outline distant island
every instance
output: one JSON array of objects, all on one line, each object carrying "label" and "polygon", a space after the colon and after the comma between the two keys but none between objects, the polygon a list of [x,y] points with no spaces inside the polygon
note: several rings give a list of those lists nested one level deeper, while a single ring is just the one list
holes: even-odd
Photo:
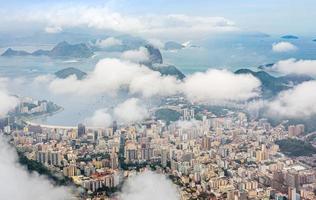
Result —
[{"label": "distant island", "polygon": [[149,63],[142,63],[146,65],[158,64],[162,64],[163,62],[162,54],[161,53],[159,49],[150,44],[148,44],[144,46],[147,50],[149,54],[149,61],[150,59]]},{"label": "distant island", "polygon": [[316,39],[311,40],[314,42],[316,42]]},{"label": "distant island", "polygon": [[160,72],[161,75],[166,76],[173,76],[180,80],[182,80],[186,77],[185,76],[179,69],[172,65],[165,65],[161,64],[163,65],[155,65],[148,68],[153,69],[151,70],[156,71]]},{"label": "distant island", "polygon": [[5,57],[16,56],[47,56],[55,58],[70,58],[68,57],[77,58],[86,58],[90,57],[94,54],[93,50],[83,43],[75,44],[68,44],[70,43],[64,41],[57,44],[53,49],[49,50],[38,50],[31,53],[27,52],[28,51],[13,50],[12,48],[8,48],[1,56],[7,56]]},{"label": "distant island", "polygon": [[164,48],[166,50],[176,50],[184,48],[185,46],[179,43],[173,41],[169,41],[165,43]]},{"label": "distant island", "polygon": [[66,68],[58,71],[54,73],[56,77],[60,78],[61,79],[65,79],[70,76],[73,75],[75,75],[78,80],[81,80],[86,77],[87,73],[84,72],[76,68],[70,67],[68,68]]},{"label": "distant island", "polygon": [[280,38],[284,39],[299,39],[299,37],[294,35],[285,35]]},{"label": "distant island", "polygon": [[[144,46],[147,50],[149,54],[149,61],[140,63],[151,69],[151,70],[159,72],[162,76],[173,76],[180,80],[184,79],[185,75],[176,67],[172,65],[164,64],[163,63],[163,58],[161,53],[159,49],[153,46],[153,45],[148,44]],[[72,75],[74,75],[80,80],[84,79],[86,77],[87,73],[73,67],[69,67],[58,71],[54,73],[55,76],[59,78],[64,79]]]},{"label": "distant island", "polygon": [[260,80],[262,84],[262,89],[263,97],[266,98],[270,98],[276,95],[280,92],[289,89],[295,85],[299,84],[303,82],[313,80],[313,78],[309,76],[303,75],[299,75],[293,74],[279,77],[275,77],[264,71],[261,71],[255,72],[249,69],[240,69],[236,71],[235,70],[235,74],[250,74],[254,76]]},{"label": "distant island", "polygon": [[273,67],[275,63],[269,63],[267,64],[261,65],[257,68],[261,70],[269,69]]}]

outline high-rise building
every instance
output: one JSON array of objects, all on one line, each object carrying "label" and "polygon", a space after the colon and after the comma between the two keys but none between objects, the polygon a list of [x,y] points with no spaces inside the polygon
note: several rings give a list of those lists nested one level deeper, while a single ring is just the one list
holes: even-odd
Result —
[{"label": "high-rise building", "polygon": [[202,150],[206,151],[211,149],[211,142],[212,142],[210,137],[206,136],[205,135],[202,139],[202,143],[201,146]]},{"label": "high-rise building", "polygon": [[296,127],[295,133],[297,136],[303,134],[304,134],[305,130],[305,128],[304,124],[300,124],[296,125],[295,129]]},{"label": "high-rise building", "polygon": [[168,157],[168,153],[167,149],[163,148],[165,149],[162,149],[161,156],[161,163],[163,167],[166,167],[167,165]]},{"label": "high-rise building", "polygon": [[113,128],[112,126],[113,130],[113,134],[114,133],[116,132],[118,127],[117,122],[118,121],[113,121]]},{"label": "high-rise building", "polygon": [[295,134],[295,126],[294,125],[290,125],[289,127],[288,125],[288,133],[289,137],[293,137]]},{"label": "high-rise building", "polygon": [[78,137],[83,137],[81,136],[85,135],[86,129],[85,131],[85,126],[84,125],[80,123],[79,125],[78,123]]},{"label": "high-rise building", "polygon": [[289,187],[288,190],[288,199],[291,200],[296,200],[297,199],[296,196],[296,188],[292,187]]}]

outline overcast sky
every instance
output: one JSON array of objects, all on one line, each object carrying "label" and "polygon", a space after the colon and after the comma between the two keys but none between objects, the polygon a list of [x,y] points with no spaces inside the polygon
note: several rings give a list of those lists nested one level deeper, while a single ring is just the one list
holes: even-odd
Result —
[{"label": "overcast sky", "polygon": [[[78,0],[74,1],[57,0],[53,1],[45,0],[31,0],[27,1],[17,0],[8,1],[0,0],[1,4],[0,11],[6,16],[0,18],[0,20],[14,21],[14,16],[9,16],[18,13],[28,13],[32,10],[45,10],[54,7],[74,7],[78,6],[97,7],[106,7],[112,11],[119,13],[125,16],[163,15],[176,14],[183,14],[189,16],[216,17],[222,17],[235,23],[235,25],[244,31],[255,31],[273,34],[285,34],[289,33],[296,34],[302,34],[311,36],[316,33],[316,28],[315,24],[316,14],[314,10],[316,6],[316,0],[220,0],[222,1],[214,0],[145,0],[92,0],[88,1]],[[12,22],[11,27],[5,26],[0,27],[2,31],[7,28],[12,28]]]}]

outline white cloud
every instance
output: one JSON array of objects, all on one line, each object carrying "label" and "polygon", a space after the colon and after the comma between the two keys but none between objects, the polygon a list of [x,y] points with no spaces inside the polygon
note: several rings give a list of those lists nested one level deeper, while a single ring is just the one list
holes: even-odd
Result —
[{"label": "white cloud", "polygon": [[160,73],[156,72],[154,73],[149,73],[143,76],[139,76],[138,78],[133,79],[133,80],[130,85],[130,92],[134,94],[140,94],[144,97],[161,96],[172,95],[181,92],[181,84],[175,77],[169,76],[161,76]]},{"label": "white cloud", "polygon": [[176,200],[180,199],[179,194],[175,185],[163,175],[157,174],[153,172],[147,171],[142,173],[135,176],[131,177],[124,183],[122,191],[119,195],[119,199],[126,200],[149,200],[147,199],[156,200]]},{"label": "white cloud", "polygon": [[164,42],[158,39],[154,38],[150,38],[146,40],[152,45],[157,48],[162,49],[164,48],[165,44]]},{"label": "white cloud", "polygon": [[149,61],[150,60],[150,56],[148,50],[144,47],[140,47],[139,49],[135,50],[131,50],[123,52],[121,56],[122,59],[125,60],[137,63],[144,63]]},{"label": "white cloud", "polygon": [[[218,70],[212,69],[205,72],[200,72],[193,74],[182,81],[177,80],[174,76],[163,76],[158,72],[154,71],[143,65],[117,59],[102,59],[97,64],[94,70],[88,74],[86,78],[82,80],[77,80],[76,76],[71,76],[65,79],[60,79],[56,78],[48,83],[50,91],[59,94],[67,94],[67,93],[84,96],[99,94],[106,94],[112,96],[117,94],[117,92],[123,89],[127,89],[129,94],[142,96],[148,98],[155,96],[166,96],[181,93],[185,94],[189,100],[210,103],[215,103],[219,101],[243,101],[253,97],[257,97],[259,94],[260,81],[251,75],[237,75],[231,72],[224,70]],[[38,78],[38,81],[45,81],[50,79],[48,78]]]},{"label": "white cloud", "polygon": [[296,46],[289,42],[281,42],[277,43],[274,43],[272,46],[272,50],[275,52],[287,52],[294,51],[298,49]]},{"label": "white cloud", "polygon": [[118,105],[117,106],[114,110],[114,115],[117,120],[121,122],[127,123],[132,122],[139,121],[149,116],[149,114],[147,110],[142,104],[139,99],[135,98],[132,98],[128,99],[124,102]]},{"label": "white cloud", "polygon": [[181,120],[174,122],[176,126],[181,128],[182,129],[190,129],[194,127],[198,127],[201,123],[200,121],[193,119],[191,120]]},{"label": "white cloud", "polygon": [[18,99],[15,97],[8,94],[6,93],[8,92],[2,91],[0,89],[0,117],[1,117],[5,116],[8,112],[16,107],[18,103]]},{"label": "white cloud", "polygon": [[1,188],[0,193],[1,199],[27,200],[63,200],[72,198],[70,193],[68,189],[64,187],[56,187],[49,181],[45,178],[35,173],[30,174],[18,163],[17,159],[17,155],[13,148],[6,143],[4,138],[2,136],[0,139],[0,178],[1,176],[0,183]]},{"label": "white cloud", "polygon": [[312,115],[316,114],[316,100],[315,102],[316,96],[316,81],[309,81],[298,85],[291,89],[280,93],[277,98],[273,101],[268,103],[268,113],[272,116],[290,117],[294,118],[301,117],[308,117]]},{"label": "white cloud", "polygon": [[51,27],[46,27],[45,30],[45,32],[50,33],[57,33],[62,32],[62,28],[57,26],[49,26]]},{"label": "white cloud", "polygon": [[83,80],[79,80],[74,76],[70,76],[65,79],[54,79],[49,84],[49,89],[53,92],[59,94],[65,94],[69,93],[79,95],[90,95],[104,93],[111,95],[115,95],[121,88],[128,88],[131,94],[141,94],[146,97],[158,95],[164,96],[165,95],[175,94],[178,82],[175,77],[161,76],[159,72],[153,71],[145,66],[117,59],[104,59],[99,61],[93,71]]},{"label": "white cloud", "polygon": [[108,113],[106,109],[102,109],[95,111],[92,117],[86,119],[86,123],[88,126],[97,127],[109,127],[112,123],[112,116]]},{"label": "white cloud", "polygon": [[316,60],[298,60],[291,58],[293,59],[282,60],[278,62],[274,65],[272,69],[282,73],[289,74],[293,73],[298,74],[312,75],[312,76],[316,75]]},{"label": "white cloud", "polygon": [[9,94],[8,95],[7,87],[9,83],[9,79],[1,77],[0,78],[0,117],[4,117],[9,111],[13,109],[17,106],[19,102],[18,98]]},{"label": "white cloud", "polygon": [[21,23],[26,22],[43,24],[47,27],[71,28],[74,27],[85,27],[103,30],[108,30],[137,35],[149,38],[180,39],[180,38],[189,39],[204,37],[212,33],[237,31],[238,29],[232,21],[222,17],[217,17],[197,16],[173,14],[165,15],[141,15],[137,16],[133,15],[125,15],[121,13],[113,11],[107,7],[77,6],[71,6],[47,7],[40,9],[15,12],[17,13],[6,20],[11,21],[15,20]]},{"label": "white cloud", "polygon": [[183,90],[186,96],[191,100],[197,102],[204,102],[211,103],[221,101],[241,101],[246,100],[250,98],[259,96],[259,91],[258,89],[261,85],[260,81],[253,76],[248,74],[243,74],[237,75],[231,72],[224,70],[219,70],[211,69],[204,73],[199,72],[187,77],[185,81],[183,86]]},{"label": "white cloud", "polygon": [[98,40],[96,43],[96,45],[102,48],[106,48],[116,46],[122,45],[122,41],[113,37],[108,37],[110,38],[107,38],[103,40]]}]

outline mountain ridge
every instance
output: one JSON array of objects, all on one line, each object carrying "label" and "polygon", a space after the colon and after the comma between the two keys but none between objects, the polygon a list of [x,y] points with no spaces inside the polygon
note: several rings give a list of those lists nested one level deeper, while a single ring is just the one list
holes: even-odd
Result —
[{"label": "mountain ridge", "polygon": [[31,53],[26,51],[13,50],[12,48],[8,48],[1,56],[7,56],[5,57],[16,56],[47,56],[56,58],[57,57],[64,57],[85,58],[90,57],[94,54],[92,49],[90,49],[87,45],[83,43],[73,44],[69,44],[68,42],[64,41],[59,43],[54,47],[50,50],[44,50],[40,49],[35,51]]}]

